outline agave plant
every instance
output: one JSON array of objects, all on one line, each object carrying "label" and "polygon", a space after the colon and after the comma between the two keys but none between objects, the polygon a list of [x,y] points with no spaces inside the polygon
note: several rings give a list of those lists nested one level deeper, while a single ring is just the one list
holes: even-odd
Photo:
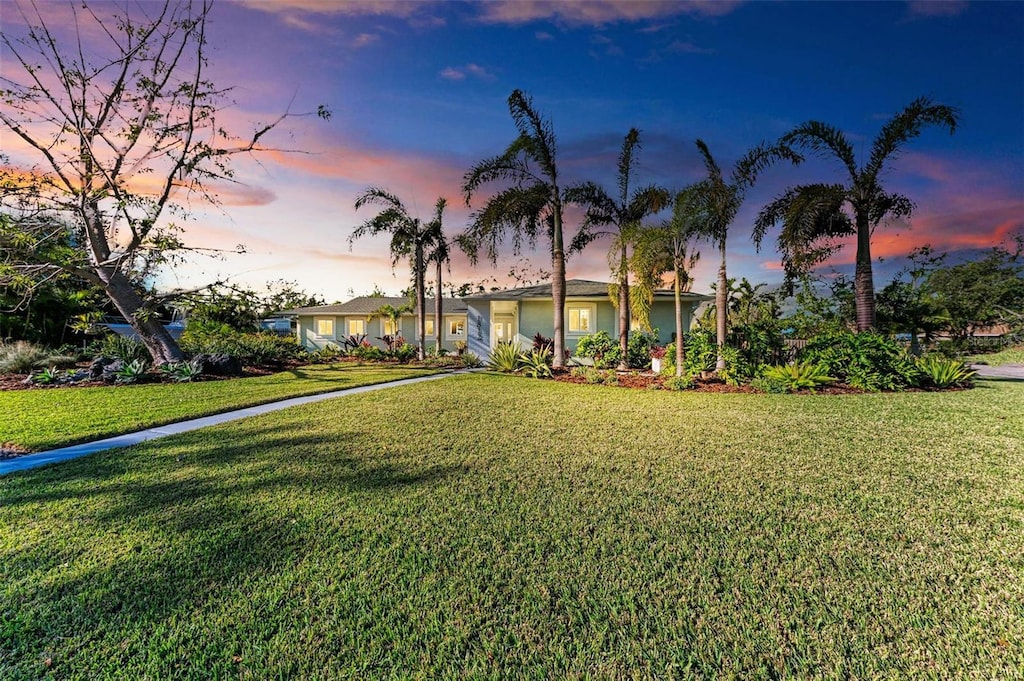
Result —
[{"label": "agave plant", "polygon": [[957,386],[970,385],[977,372],[969,368],[960,361],[932,355],[919,358],[916,363],[920,374],[921,387],[932,387],[942,389]]},{"label": "agave plant", "polygon": [[836,379],[827,375],[826,370],[823,366],[810,362],[804,362],[784,365],[768,366],[763,369],[763,379],[768,382],[784,388],[790,392],[805,389],[813,390],[821,386],[833,383]]},{"label": "agave plant", "polygon": [[521,351],[517,345],[510,343],[499,343],[491,352],[488,358],[486,365],[488,369],[505,373],[513,373],[519,370],[521,366]]}]

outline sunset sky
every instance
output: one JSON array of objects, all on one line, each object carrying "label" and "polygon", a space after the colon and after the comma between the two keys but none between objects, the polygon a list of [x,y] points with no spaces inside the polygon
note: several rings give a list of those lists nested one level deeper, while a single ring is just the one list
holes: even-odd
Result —
[{"label": "sunset sky", "polygon": [[[193,219],[184,224],[189,244],[227,250],[244,243],[246,254],[199,260],[163,274],[161,287],[193,286],[223,277],[247,286],[284,278],[333,302],[380,287],[394,293],[408,286],[407,267],[391,268],[386,239],[358,241],[350,251],[347,236],[373,209],[353,210],[354,198],[367,186],[381,186],[395,193],[427,220],[439,195],[450,201],[445,221],[448,234],[459,233],[480,201],[467,208],[460,191],[463,173],[476,161],[500,153],[516,134],[505,101],[515,87],[533,96],[537,108],[554,121],[564,182],[592,179],[613,190],[617,152],[629,127],[639,127],[643,144],[636,181],[679,188],[700,178],[703,170],[693,140],[703,138],[724,168],[759,141],[773,141],[800,122],[817,118],[843,129],[863,159],[883,122],[919,95],[960,108],[963,124],[955,134],[928,128],[890,167],[885,186],[909,195],[918,206],[911,221],[878,230],[873,254],[884,259],[875,277],[884,283],[899,266],[898,257],[925,243],[953,253],[994,246],[1024,231],[1024,2],[907,2],[821,3],[496,1],[483,3],[292,0],[218,0],[210,19],[211,75],[219,85],[235,85],[230,123],[237,131],[286,111],[312,111],[323,103],[334,113],[330,121],[293,117],[275,131],[269,145],[302,153],[269,151],[237,165],[239,185],[224,189],[221,210],[195,205]],[[730,235],[730,275],[770,283],[782,279],[773,241],[759,254],[749,240],[753,218],[760,206],[792,183],[842,180],[838,163],[813,160],[797,168],[779,166],[766,172],[741,211]],[[551,269],[545,243],[520,260],[510,253],[494,268],[484,261],[473,269],[462,255],[452,262],[451,280],[508,282],[509,266]],[[608,280],[605,242],[596,242],[567,265],[567,276]],[[67,3],[37,3],[59,36],[68,36]],[[694,290],[706,292],[714,276],[714,251],[707,245]],[[0,17],[5,35],[23,32],[23,18],[4,0]],[[13,163],[27,163],[4,132],[2,142]],[[837,269],[848,269],[855,253],[849,247],[834,261]],[[579,214],[571,212],[567,233],[579,224]]]}]

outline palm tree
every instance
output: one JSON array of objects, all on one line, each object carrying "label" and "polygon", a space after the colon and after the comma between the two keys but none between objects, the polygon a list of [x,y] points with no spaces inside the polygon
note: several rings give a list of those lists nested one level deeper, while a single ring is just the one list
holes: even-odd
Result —
[{"label": "palm tree", "polygon": [[413,311],[413,304],[407,303],[397,307],[390,304],[384,304],[372,312],[368,317],[369,320],[379,318],[383,318],[390,321],[395,333],[381,338],[388,346],[388,351],[394,351],[397,340],[401,337],[401,316],[407,312]]},{"label": "palm tree", "polygon": [[762,210],[755,225],[754,240],[759,246],[768,229],[778,223],[783,224],[778,242],[787,276],[791,280],[827,259],[841,246],[836,240],[856,235],[855,291],[857,331],[865,331],[874,327],[876,322],[871,250],[871,234],[884,219],[909,216],[914,207],[910,199],[897,193],[887,193],[878,182],[888,160],[896,156],[906,143],[919,136],[926,125],[941,125],[954,133],[959,122],[959,112],[954,108],[933,103],[930,99],[922,97],[915,100],[886,123],[874,141],[867,164],[857,166],[852,144],[839,129],[819,121],[806,121],[782,138],[781,143],[805,147],[824,157],[835,157],[842,163],[847,175],[848,183],[798,185],[788,190]]},{"label": "palm tree", "polygon": [[429,223],[431,249],[426,256],[427,262],[435,264],[435,320],[434,324],[435,336],[435,353],[440,357],[442,349],[442,319],[443,315],[442,272],[444,264],[450,262],[450,245],[443,232],[442,223],[443,213],[446,207],[446,200],[442,197],[436,202],[434,219]]},{"label": "palm tree", "polygon": [[[639,131],[633,127],[625,137],[618,161],[617,195],[614,199],[600,186],[593,182],[585,182],[567,188],[564,195],[565,201],[586,208],[586,217],[582,228],[574,240],[570,251],[580,250],[591,240],[607,235],[614,236],[609,255],[609,262],[615,282],[609,288],[609,294],[619,313],[619,340],[622,360],[619,369],[628,369],[628,347],[631,318],[631,302],[629,280],[629,249],[643,234],[639,224],[644,218],[663,209],[671,199],[667,189],[651,185],[631,190],[631,174],[637,162],[636,153],[640,148]],[[647,319],[650,305],[644,307],[642,299],[637,301],[643,318]],[[612,231],[601,231],[600,227],[610,227]]]},{"label": "palm tree", "polygon": [[533,106],[532,99],[516,88],[507,99],[510,113],[519,135],[501,155],[480,161],[465,174],[462,188],[468,206],[474,193],[484,184],[500,181],[508,185],[488,200],[484,207],[473,215],[473,222],[458,238],[459,245],[474,264],[481,248],[485,248],[489,259],[496,264],[497,248],[510,230],[514,249],[518,254],[524,238],[532,245],[540,234],[548,235],[552,262],[552,275],[554,366],[562,369],[565,365],[564,313],[565,295],[565,248],[563,236],[563,198],[560,190],[556,157],[556,139],[550,119],[543,118]]},{"label": "palm tree", "polygon": [[[376,235],[387,232],[391,234],[390,249],[393,267],[402,257],[409,257],[413,276],[416,302],[418,336],[417,357],[422,361],[425,356],[424,344],[425,328],[425,288],[426,250],[431,245],[433,236],[430,226],[411,216],[402,202],[397,196],[381,188],[371,187],[358,197],[354,205],[357,210],[368,203],[383,206],[381,212],[357,227],[349,237],[350,249],[354,240],[367,235]],[[439,206],[443,210],[442,200],[438,201]]]},{"label": "palm tree", "polygon": [[746,191],[755,183],[760,172],[779,160],[788,160],[795,164],[802,162],[802,157],[785,144],[770,146],[761,144],[747,152],[733,167],[729,183],[724,179],[722,171],[703,140],[697,139],[696,144],[703,158],[708,175],[698,186],[707,219],[701,231],[703,236],[717,245],[721,258],[716,289],[716,339],[718,350],[716,372],[725,369],[724,347],[727,335],[728,293],[729,289],[726,266],[726,245],[729,227],[735,218],[744,200]]}]

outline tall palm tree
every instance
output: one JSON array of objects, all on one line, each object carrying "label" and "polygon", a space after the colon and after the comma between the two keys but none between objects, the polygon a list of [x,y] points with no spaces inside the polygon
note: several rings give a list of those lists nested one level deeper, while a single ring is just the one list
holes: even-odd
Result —
[{"label": "tall palm tree", "polygon": [[674,284],[676,356],[675,360],[676,376],[682,376],[685,358],[682,300],[681,295],[692,288],[690,272],[700,259],[700,253],[695,248],[695,243],[707,219],[704,196],[699,185],[691,185],[677,194],[674,203],[672,218],[666,221],[658,228],[644,230],[635,245],[632,259],[632,267],[635,272],[647,272],[649,276],[638,276],[634,288],[639,295],[653,297],[654,291],[661,283],[663,275],[670,270],[673,274]]},{"label": "tall palm tree", "polygon": [[425,286],[426,252],[434,235],[428,225],[411,216],[402,202],[397,196],[379,187],[371,187],[358,197],[354,205],[357,210],[367,204],[379,205],[383,208],[378,214],[357,227],[349,237],[350,248],[355,240],[364,236],[391,233],[390,249],[393,267],[403,257],[408,257],[411,267],[416,298],[417,324],[418,331],[417,358],[423,360],[425,356],[424,338],[425,334]]},{"label": "tall palm tree", "polygon": [[442,350],[442,323],[443,313],[442,274],[443,266],[450,261],[450,245],[443,231],[442,223],[443,213],[446,207],[446,200],[442,197],[436,202],[434,218],[428,225],[431,247],[426,257],[428,263],[433,263],[435,267],[435,308],[434,312],[435,352],[439,357]]},{"label": "tall palm tree", "polygon": [[459,245],[474,264],[481,248],[485,248],[489,259],[496,264],[498,246],[510,231],[514,250],[518,254],[524,238],[532,245],[540,234],[549,237],[552,268],[554,367],[565,367],[564,311],[565,297],[565,265],[566,253],[563,235],[563,197],[559,186],[556,139],[551,121],[538,113],[529,97],[516,88],[508,98],[508,107],[519,136],[500,155],[480,161],[464,175],[462,188],[468,206],[474,194],[482,185],[500,181],[507,185],[488,200],[484,207],[474,213],[472,224],[458,238]]},{"label": "tall palm tree", "polygon": [[778,223],[783,224],[778,242],[788,277],[792,279],[826,260],[841,246],[837,239],[856,235],[855,292],[857,331],[867,331],[876,325],[872,260],[870,250],[872,233],[885,219],[909,216],[915,207],[910,199],[900,194],[887,192],[880,186],[880,178],[889,160],[895,157],[906,143],[920,135],[924,126],[939,125],[955,132],[960,117],[957,109],[934,103],[924,96],[915,100],[887,122],[873,142],[870,156],[865,164],[858,167],[851,142],[839,129],[819,121],[805,122],[783,137],[779,142],[807,148],[823,157],[834,157],[842,163],[847,175],[847,183],[799,185],[791,188],[764,208],[757,219],[754,235],[755,241],[759,246],[768,229]]},{"label": "tall palm tree", "polygon": [[[637,163],[636,153],[641,147],[638,129],[633,128],[625,135],[617,166],[617,194],[614,199],[600,186],[593,182],[583,182],[567,188],[564,194],[566,202],[579,205],[587,209],[584,223],[569,251],[579,250],[593,239],[608,235],[614,237],[608,257],[615,282],[609,288],[609,294],[619,313],[619,340],[622,360],[619,369],[628,369],[628,347],[631,318],[631,304],[629,278],[629,248],[643,235],[639,225],[644,218],[661,210],[670,202],[669,191],[654,184],[631,190],[631,174]],[[649,312],[649,303],[644,310],[642,298],[639,302],[643,312]],[[602,227],[611,228],[603,232]]]},{"label": "tall palm tree", "polygon": [[701,231],[704,237],[717,245],[721,257],[716,288],[716,339],[718,350],[716,372],[725,369],[724,349],[727,335],[728,293],[729,289],[726,265],[726,245],[729,228],[742,205],[747,190],[753,186],[761,172],[779,160],[788,160],[795,164],[802,162],[802,157],[785,144],[770,146],[761,144],[751,150],[736,162],[732,169],[729,181],[725,179],[721,169],[703,140],[697,139],[696,144],[705,164],[708,176],[698,185],[707,219]]}]

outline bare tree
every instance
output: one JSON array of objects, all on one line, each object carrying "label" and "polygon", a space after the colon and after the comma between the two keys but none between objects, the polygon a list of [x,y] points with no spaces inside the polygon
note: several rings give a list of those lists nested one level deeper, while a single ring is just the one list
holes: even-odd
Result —
[{"label": "bare tree", "polygon": [[[211,4],[166,1],[161,4],[140,4],[108,14],[109,6],[96,11],[86,3],[72,5],[75,21],[72,37],[64,41],[48,26],[37,6],[18,7],[27,28],[22,36],[3,30],[0,40],[8,55],[0,81],[0,123],[22,143],[15,160],[25,164],[0,167],[0,199],[3,209],[19,216],[0,235],[0,256],[6,271],[41,280],[64,271],[100,286],[115,307],[133,327],[156,363],[180,360],[183,353],[154,315],[155,308],[169,297],[147,290],[144,282],[153,271],[189,251],[169,216],[187,214],[188,200],[201,199],[217,204],[213,182],[232,181],[231,157],[264,149],[260,140],[292,113],[286,112],[270,123],[258,124],[245,138],[233,135],[220,126],[219,115],[228,104],[229,88],[218,88],[207,79],[206,24]],[[41,257],[50,241],[66,237],[70,228],[72,249],[55,258]],[[326,119],[330,114],[321,106],[317,114]]]}]

